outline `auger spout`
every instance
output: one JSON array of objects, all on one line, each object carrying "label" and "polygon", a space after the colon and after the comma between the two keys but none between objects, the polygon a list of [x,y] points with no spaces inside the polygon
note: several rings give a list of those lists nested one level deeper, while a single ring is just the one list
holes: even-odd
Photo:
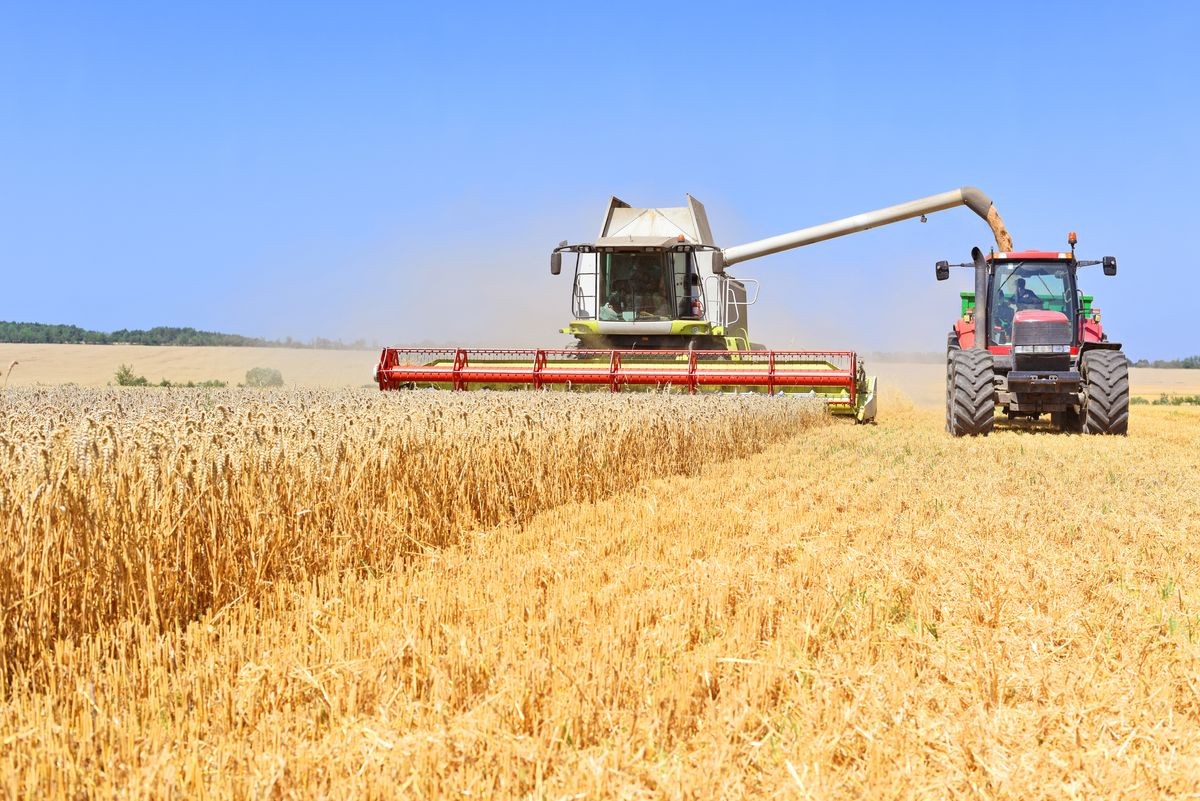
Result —
[{"label": "auger spout", "polygon": [[975,187],[964,187],[954,190],[865,213],[724,249],[722,253],[725,266],[889,224],[960,206],[966,206],[987,222],[992,231],[998,248],[1004,252],[1013,250],[1012,240],[999,214],[991,200],[985,193]]}]

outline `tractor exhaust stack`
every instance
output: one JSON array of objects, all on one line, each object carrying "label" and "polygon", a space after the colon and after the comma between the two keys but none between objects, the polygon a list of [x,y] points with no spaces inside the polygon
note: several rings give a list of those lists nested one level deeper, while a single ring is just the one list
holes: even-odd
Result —
[{"label": "tractor exhaust stack", "polygon": [[975,347],[986,350],[988,346],[989,333],[988,326],[988,266],[983,253],[978,247],[973,247],[971,254],[975,271]]}]

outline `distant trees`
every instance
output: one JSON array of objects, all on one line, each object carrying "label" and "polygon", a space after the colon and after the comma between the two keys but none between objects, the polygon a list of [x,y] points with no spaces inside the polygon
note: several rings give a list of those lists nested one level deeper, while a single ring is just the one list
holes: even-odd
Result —
[{"label": "distant trees", "polygon": [[1132,362],[1132,366],[1144,368],[1177,369],[1200,369],[1200,354],[1179,359],[1173,360],[1152,360],[1142,359]]},{"label": "distant trees", "polygon": [[368,343],[362,339],[349,343],[317,337],[306,344],[288,338],[282,341],[200,330],[189,327],[155,327],[147,330],[135,329],[122,329],[108,333],[93,331],[70,325],[0,321],[0,342],[30,344],[127,344],[168,346],[286,347],[332,349],[367,349]]},{"label": "distant trees", "polygon": [[73,325],[51,325],[35,323],[0,322],[0,341],[14,343],[46,344],[66,342],[92,344],[103,344],[107,335],[99,332],[89,331]]}]

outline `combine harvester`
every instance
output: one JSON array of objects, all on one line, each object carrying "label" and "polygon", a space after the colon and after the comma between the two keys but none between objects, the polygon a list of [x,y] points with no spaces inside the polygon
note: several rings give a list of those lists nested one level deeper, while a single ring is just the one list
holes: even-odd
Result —
[{"label": "combine harvester", "polygon": [[776,351],[751,343],[746,312],[758,297],[757,280],[733,278],[726,269],[741,262],[963,205],[988,222],[1002,250],[1011,244],[998,213],[983,191],[967,187],[722,250],[715,244],[703,204],[688,195],[686,206],[671,208],[637,208],[611,197],[596,242],[579,244],[561,243],[551,254],[551,274],[561,274],[565,254],[573,258],[572,321],[560,332],[574,336],[573,348],[520,350],[383,348],[375,378],[381,390],[427,387],[446,389],[652,389],[691,392],[750,392],[823,398],[832,413],[851,415],[860,423],[875,418],[876,384],[854,352]]}]

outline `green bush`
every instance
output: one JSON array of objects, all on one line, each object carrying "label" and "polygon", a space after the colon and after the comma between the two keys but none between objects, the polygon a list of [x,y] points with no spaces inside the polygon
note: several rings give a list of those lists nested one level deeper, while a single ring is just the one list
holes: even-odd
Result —
[{"label": "green bush", "polygon": [[1200,395],[1188,395],[1184,394],[1176,395],[1171,395],[1163,392],[1158,398],[1153,400],[1138,396],[1134,396],[1130,398],[1130,404],[1137,405],[1175,406],[1192,405],[1200,405]]},{"label": "green bush", "polygon": [[173,382],[163,377],[158,384],[151,384],[146,377],[134,374],[132,365],[121,364],[115,374],[116,383],[120,386],[128,386],[143,387],[154,386],[164,388],[222,388],[228,386],[227,382],[215,379],[205,380],[199,382],[189,381],[185,383],[179,382]]},{"label": "green bush", "polygon": [[266,387],[282,387],[284,383],[282,375],[279,370],[272,368],[256,367],[246,372],[245,386],[257,388]]},{"label": "green bush", "polygon": [[115,374],[116,383],[120,386],[149,386],[149,381],[143,376],[134,375],[132,365],[121,364],[118,368]]},{"label": "green bush", "polygon": [[228,386],[227,382],[215,379],[205,380],[198,382],[189,380],[187,383],[177,382],[172,382],[164,377],[157,386],[165,388],[222,388]]}]

